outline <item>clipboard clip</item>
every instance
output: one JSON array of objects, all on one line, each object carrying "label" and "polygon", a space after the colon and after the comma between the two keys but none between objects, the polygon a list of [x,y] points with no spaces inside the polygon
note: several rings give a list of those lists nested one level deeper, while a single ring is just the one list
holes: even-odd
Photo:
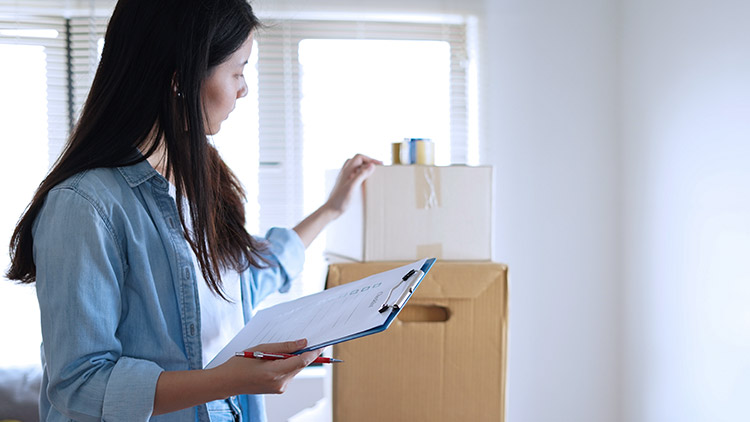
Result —
[{"label": "clipboard clip", "polygon": [[[391,308],[395,310],[402,308],[406,301],[413,292],[424,273],[420,270],[410,269],[402,278],[400,282],[391,289],[383,304],[378,310],[380,314]],[[393,304],[389,306],[389,301],[395,289],[397,289],[403,282],[408,282],[407,287]]]}]

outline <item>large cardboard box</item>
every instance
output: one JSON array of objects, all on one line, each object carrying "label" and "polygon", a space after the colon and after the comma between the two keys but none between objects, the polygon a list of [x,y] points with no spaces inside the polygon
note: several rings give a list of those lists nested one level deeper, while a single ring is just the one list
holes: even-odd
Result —
[{"label": "large cardboard box", "polygon": [[[507,282],[507,267],[502,264],[487,262],[457,262],[437,261],[393,324],[383,332],[335,345],[332,354],[345,362],[333,366],[333,422],[406,421],[504,421],[508,309]],[[329,266],[327,287],[336,286],[402,265],[403,262],[333,264]]]},{"label": "large cardboard box", "polygon": [[[492,206],[492,167],[400,165],[390,166],[378,166],[365,183],[361,193],[356,192],[349,210],[326,229],[326,248],[328,253],[357,261],[413,261],[427,256],[452,260],[491,260]],[[331,186],[334,173],[329,173],[327,183]]]}]

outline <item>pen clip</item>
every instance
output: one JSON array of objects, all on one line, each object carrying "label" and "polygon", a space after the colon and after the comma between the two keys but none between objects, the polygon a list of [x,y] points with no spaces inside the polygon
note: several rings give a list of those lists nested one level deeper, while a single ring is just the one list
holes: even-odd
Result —
[{"label": "pen clip", "polygon": [[[379,308],[378,312],[382,313],[391,307],[396,310],[401,308],[414,290],[421,277],[424,273],[420,270],[410,269],[394,287],[389,292],[389,293],[381,307]],[[399,287],[402,283],[407,282],[410,278],[414,279],[408,283],[407,287],[392,306],[388,304],[389,300],[395,289]]]}]

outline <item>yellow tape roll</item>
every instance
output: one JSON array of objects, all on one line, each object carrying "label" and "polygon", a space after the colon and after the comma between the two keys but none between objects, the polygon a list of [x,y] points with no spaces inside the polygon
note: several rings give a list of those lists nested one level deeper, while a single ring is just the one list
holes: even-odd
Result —
[{"label": "yellow tape roll", "polygon": [[415,149],[414,147],[415,156],[413,160],[415,164],[428,165],[434,165],[434,143],[430,140],[416,140],[415,143]]},{"label": "yellow tape roll", "polygon": [[396,165],[397,164],[408,164],[408,161],[407,163],[403,163],[401,159],[401,151],[402,145],[401,141],[396,143],[392,143],[392,164]]}]

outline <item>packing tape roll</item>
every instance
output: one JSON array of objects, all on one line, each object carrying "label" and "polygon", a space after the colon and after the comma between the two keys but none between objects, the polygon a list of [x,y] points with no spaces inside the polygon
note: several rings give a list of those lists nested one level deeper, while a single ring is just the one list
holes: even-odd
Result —
[{"label": "packing tape roll", "polygon": [[415,186],[415,201],[417,209],[428,209],[437,208],[442,206],[441,190],[440,173],[437,167],[429,166],[414,166],[415,172],[414,178]]},{"label": "packing tape roll", "polygon": [[434,144],[431,140],[427,139],[422,139],[418,140],[413,140],[410,142],[411,150],[411,154],[412,162],[416,164],[429,165],[434,165]]},{"label": "packing tape roll", "polygon": [[393,164],[411,164],[434,165],[435,147],[431,139],[425,138],[404,138],[403,142],[397,143],[392,143],[392,158]]},{"label": "packing tape roll", "polygon": [[402,162],[401,156],[402,145],[405,143],[399,142],[395,143],[392,143],[392,164],[408,164],[408,162]]}]

